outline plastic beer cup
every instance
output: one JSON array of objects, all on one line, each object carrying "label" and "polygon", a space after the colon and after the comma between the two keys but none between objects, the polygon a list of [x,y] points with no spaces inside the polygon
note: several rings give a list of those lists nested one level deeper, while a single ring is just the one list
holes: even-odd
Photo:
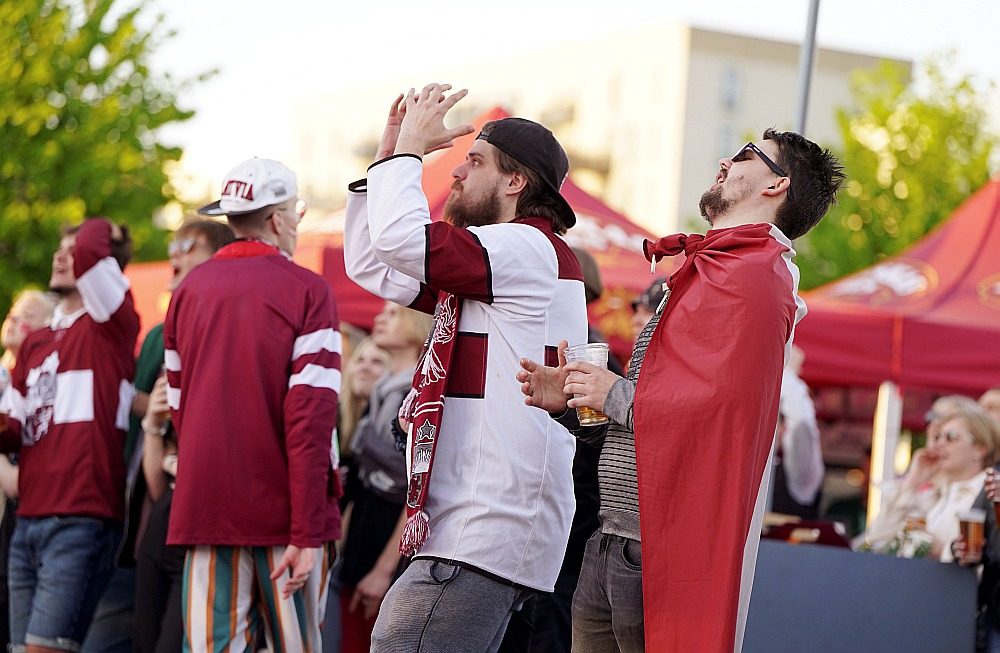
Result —
[{"label": "plastic beer cup", "polygon": [[[566,348],[565,355],[567,362],[576,361],[582,361],[590,363],[603,369],[607,369],[609,346],[605,343],[585,343],[587,344],[574,345]],[[608,417],[600,411],[587,407],[579,406],[577,410],[578,420],[581,426],[591,426],[605,424],[609,421]]]}]

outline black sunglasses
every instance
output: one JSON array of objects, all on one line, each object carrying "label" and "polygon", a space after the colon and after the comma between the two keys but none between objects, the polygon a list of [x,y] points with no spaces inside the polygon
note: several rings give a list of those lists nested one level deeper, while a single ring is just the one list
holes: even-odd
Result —
[{"label": "black sunglasses", "polygon": [[[790,177],[773,160],[751,141],[745,144],[731,159],[734,162],[744,161],[747,157],[747,150],[754,152],[774,173],[782,177]],[[790,199],[791,197],[791,187],[790,184],[787,192]]]},{"label": "black sunglasses", "polygon": [[747,150],[751,150],[774,172],[780,176],[785,177],[789,177],[786,173],[756,145],[752,141],[747,143],[732,157],[732,161],[737,162],[745,160]]},{"label": "black sunglasses", "polygon": [[962,438],[961,434],[951,431],[946,431],[941,434],[941,437],[945,439],[947,442],[952,443]]}]

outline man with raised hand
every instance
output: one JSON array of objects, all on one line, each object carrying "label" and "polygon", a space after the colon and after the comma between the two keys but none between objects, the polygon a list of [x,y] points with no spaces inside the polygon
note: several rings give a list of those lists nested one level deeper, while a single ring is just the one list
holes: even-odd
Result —
[{"label": "man with raised hand", "polygon": [[[579,361],[549,368],[526,358],[518,375],[527,403],[558,414],[580,439],[603,446],[599,468],[601,527],[589,541],[573,604],[573,651],[690,651],[730,653],[741,648],[766,494],[766,477],[776,429],[782,369],[790,351],[794,327],[806,311],[797,293],[798,278],[791,241],[807,233],[828,211],[844,178],[836,158],[799,134],[766,130],[759,144],[747,143],[734,157],[722,159],[714,185],[701,197],[700,210],[712,228],[704,235],[671,235],[643,246],[648,260],[684,253],[685,263],[667,281],[668,290],[637,340],[626,378]],[[574,423],[576,406],[588,406],[608,414],[610,425],[582,428]]]},{"label": "man with raised hand", "polygon": [[54,256],[49,289],[61,297],[49,326],[26,337],[0,411],[10,414],[9,428],[2,437],[3,451],[20,450],[20,504],[9,556],[11,650],[15,652],[78,651],[112,572],[115,552],[121,538],[124,511],[125,461],[123,450],[133,392],[130,381],[135,369],[133,352],[140,325],[128,281],[122,271],[131,256],[131,242],[123,228],[103,218],[92,218],[65,232]]},{"label": "man with raised hand", "polygon": [[167,544],[188,546],[184,574],[185,651],[215,651],[233,644],[243,650],[263,626],[273,651],[318,651],[334,541],[341,535],[335,430],[340,379],[341,341],[332,290],[322,278],[290,261],[304,209],[293,172],[277,161],[255,158],[242,163],[226,174],[220,200],[198,211],[208,215],[226,215],[238,239],[218,250],[211,259],[191,270],[173,295],[164,327],[165,365],[172,418],[178,438],[179,457]]},{"label": "man with raised hand", "polygon": [[452,172],[454,182],[441,222],[432,222],[421,186],[422,155],[472,131],[470,125],[447,129],[442,119],[467,91],[446,95],[451,86],[433,84],[395,99],[369,179],[350,185],[345,233],[345,257],[351,278],[382,297],[435,315],[435,324],[400,416],[408,431],[408,520],[400,549],[414,559],[385,597],[372,637],[372,651],[496,651],[511,616],[533,592],[551,592],[562,562],[574,509],[572,474],[574,440],[564,428],[541,413],[525,407],[511,379],[524,352],[551,361],[558,341],[586,342],[587,328],[583,281],[579,263],[561,236],[577,219],[559,189],[568,172],[568,158],[551,132],[541,125],[517,117],[486,123],[461,165]]}]

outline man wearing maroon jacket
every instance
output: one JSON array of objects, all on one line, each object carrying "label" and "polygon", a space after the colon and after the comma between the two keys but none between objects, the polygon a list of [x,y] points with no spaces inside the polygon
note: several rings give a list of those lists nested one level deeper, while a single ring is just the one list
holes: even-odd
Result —
[{"label": "man wearing maroon jacket", "polygon": [[294,173],[276,161],[252,158],[230,171],[223,182],[222,199],[199,210],[205,215],[225,215],[238,238],[191,272],[173,294],[163,331],[169,402],[178,439],[179,459],[167,543],[188,547],[184,573],[184,606],[186,641],[192,652],[220,650],[230,642],[251,642],[263,623],[273,651],[318,651],[333,542],[340,536],[335,430],[340,379],[341,341],[332,290],[322,278],[290,261],[304,207],[298,199]]},{"label": "man wearing maroon jacket", "polygon": [[80,226],[66,232],[54,257],[50,289],[62,296],[49,327],[31,334],[22,345],[10,389],[5,393],[1,410],[9,414],[9,427],[2,437],[3,451],[20,450],[20,505],[10,553],[11,651],[32,653],[61,650],[78,651],[111,572],[124,514],[125,461],[122,454],[133,393],[130,382],[134,372],[133,352],[139,324],[128,282],[122,271],[132,252],[127,233],[106,219],[88,219]]}]

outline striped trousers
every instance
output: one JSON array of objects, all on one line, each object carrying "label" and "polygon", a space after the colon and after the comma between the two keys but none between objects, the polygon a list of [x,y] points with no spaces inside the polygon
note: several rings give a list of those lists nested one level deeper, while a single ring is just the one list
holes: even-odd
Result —
[{"label": "striped trousers", "polygon": [[325,546],[305,586],[286,599],[281,598],[281,589],[290,576],[289,571],[272,582],[270,575],[281,560],[285,547],[249,547],[201,546],[189,548],[185,560],[183,579],[184,653],[252,653],[262,630],[272,653],[322,653],[320,629],[323,621],[335,548],[332,543]]}]

